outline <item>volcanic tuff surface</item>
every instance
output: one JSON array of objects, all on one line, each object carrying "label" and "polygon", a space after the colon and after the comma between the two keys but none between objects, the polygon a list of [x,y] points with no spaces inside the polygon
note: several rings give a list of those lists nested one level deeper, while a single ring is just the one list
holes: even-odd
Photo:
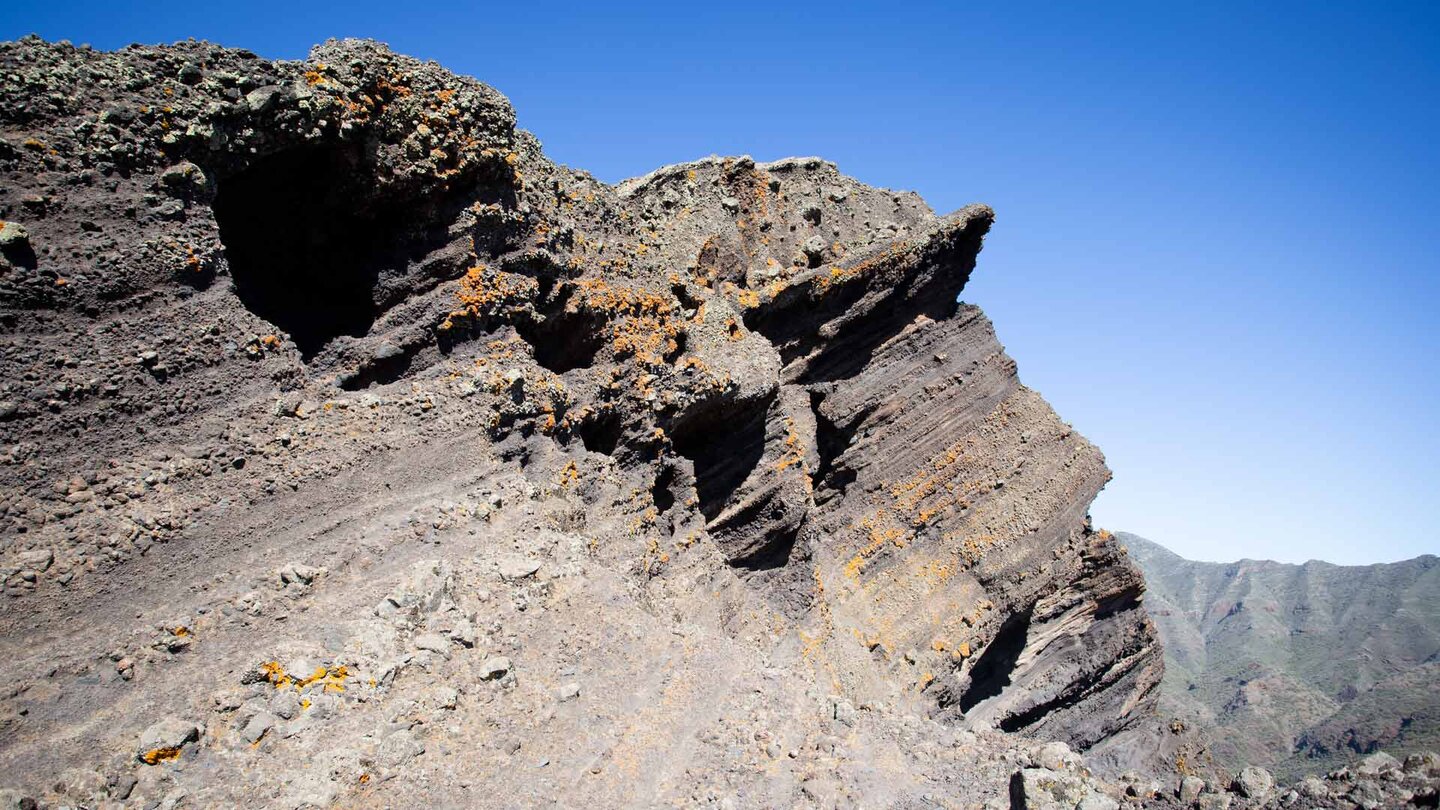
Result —
[{"label": "volcanic tuff surface", "polygon": [[1261,765],[1292,775],[1337,767],[1379,749],[1396,755],[1440,746],[1440,559],[1430,555],[1392,564],[1340,566],[1314,561],[1299,565],[1251,560],[1225,564],[1189,561],[1137,535],[1118,533],[1148,580],[1147,606],[1165,642],[1167,669],[1161,692],[1165,712],[1216,729],[1210,751],[1226,766]]},{"label": "volcanic tuff surface", "polygon": [[[303,62],[276,62],[198,42],[104,53],[31,39],[0,45],[0,463],[4,610],[0,617],[0,798],[59,804],[345,806],[695,805],[1042,806],[1042,792],[1111,807],[1121,788],[1086,777],[1062,740],[1104,772],[1142,766],[1161,776],[1192,752],[1154,716],[1162,665],[1137,573],[1110,535],[1091,530],[1085,512],[1108,475],[1100,454],[1023,385],[980,310],[957,302],[994,215],[982,204],[938,217],[915,195],[865,187],[819,159],[708,158],[612,186],[549,161],[495,90],[364,41],[327,42]],[[1135,797],[1176,788],[1129,779]]]}]

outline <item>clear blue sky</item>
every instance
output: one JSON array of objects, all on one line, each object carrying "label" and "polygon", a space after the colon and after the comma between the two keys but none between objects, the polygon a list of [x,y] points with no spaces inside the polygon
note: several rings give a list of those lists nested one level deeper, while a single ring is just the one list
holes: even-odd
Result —
[{"label": "clear blue sky", "polygon": [[942,212],[976,200],[993,204],[999,215],[965,299],[985,307],[1028,383],[1104,450],[1116,476],[1093,510],[1098,525],[1140,533],[1197,559],[1264,558],[1369,562],[1440,552],[1435,516],[1440,496],[1440,3],[1077,3],[813,4],[776,8],[774,3],[473,4],[462,10],[426,3],[95,3],[11,1],[0,15],[0,38],[33,32],[101,47],[198,37],[280,58],[297,58],[327,36],[367,36],[480,78],[506,93],[553,158],[613,181],[707,154],[822,155],[869,184],[916,190]]}]

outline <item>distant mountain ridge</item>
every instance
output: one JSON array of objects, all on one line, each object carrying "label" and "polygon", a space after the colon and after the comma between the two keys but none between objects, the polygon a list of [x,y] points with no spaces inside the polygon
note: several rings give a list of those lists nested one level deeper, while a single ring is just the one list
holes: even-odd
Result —
[{"label": "distant mountain ridge", "polygon": [[1363,566],[1342,566],[1315,561],[1299,565],[1249,559],[1227,564],[1190,561],[1138,535],[1117,533],[1148,581],[1145,602],[1164,642],[1167,672],[1162,684],[1162,711],[1211,730],[1214,756],[1223,766],[1261,765],[1288,775],[1337,767],[1362,754],[1381,749],[1396,755],[1440,745],[1440,558],[1429,554],[1401,562]]}]

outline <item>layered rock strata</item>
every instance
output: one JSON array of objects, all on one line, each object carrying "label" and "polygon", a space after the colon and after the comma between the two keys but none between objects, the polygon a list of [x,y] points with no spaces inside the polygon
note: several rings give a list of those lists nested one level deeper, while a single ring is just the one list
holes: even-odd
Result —
[{"label": "layered rock strata", "polygon": [[1109,475],[1099,452],[1026,388],[978,307],[957,303],[995,215],[981,204],[938,217],[915,195],[865,187],[820,159],[708,158],[612,186],[548,160],[496,90],[365,41],[327,42],[303,62],[276,62],[198,42],[104,53],[30,39],[0,46],[0,249],[0,457],[5,695],[0,769],[22,789],[93,800],[370,806],[412,800],[500,807],[586,799],[617,804],[1003,804],[1028,739],[1065,741],[1103,768],[1173,768],[1185,753],[1153,714],[1162,666],[1139,575],[1109,535],[1090,528],[1086,509]]}]

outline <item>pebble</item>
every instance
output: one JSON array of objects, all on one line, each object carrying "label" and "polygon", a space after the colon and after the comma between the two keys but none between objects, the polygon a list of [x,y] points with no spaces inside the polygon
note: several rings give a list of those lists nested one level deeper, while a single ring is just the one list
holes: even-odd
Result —
[{"label": "pebble", "polygon": [[512,667],[511,661],[507,657],[497,656],[487,658],[481,663],[480,670],[480,676],[482,680],[491,680],[502,677],[511,671]]},{"label": "pebble", "polygon": [[449,659],[450,653],[451,641],[445,637],[435,634],[423,634],[415,637],[413,642],[417,649],[433,652]]},{"label": "pebble", "polygon": [[166,751],[178,751],[199,739],[200,729],[196,723],[171,716],[161,720],[147,728],[140,736],[136,757],[147,764],[156,764],[164,759],[155,757],[155,752]]},{"label": "pebble", "polygon": [[248,743],[255,743],[262,739],[275,725],[277,721],[276,716],[268,712],[259,712],[250,718],[241,731],[241,737]]},{"label": "pebble", "polygon": [[511,558],[499,561],[497,568],[500,578],[505,581],[516,581],[530,577],[536,574],[541,566],[540,562],[521,558]]}]

